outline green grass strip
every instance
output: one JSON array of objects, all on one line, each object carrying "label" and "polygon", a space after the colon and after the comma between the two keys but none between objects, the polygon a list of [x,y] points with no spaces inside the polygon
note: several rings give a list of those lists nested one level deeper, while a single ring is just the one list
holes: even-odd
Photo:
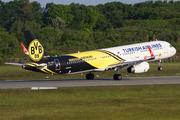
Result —
[{"label": "green grass strip", "polygon": [[150,120],[180,120],[180,85],[142,85],[140,86],[111,86],[89,87],[77,87],[63,88],[59,88],[55,90],[41,90],[19,89],[4,89],[0,90],[0,119],[3,120],[15,119],[38,120],[46,119],[73,120],[111,120],[137,120],[141,119]]}]

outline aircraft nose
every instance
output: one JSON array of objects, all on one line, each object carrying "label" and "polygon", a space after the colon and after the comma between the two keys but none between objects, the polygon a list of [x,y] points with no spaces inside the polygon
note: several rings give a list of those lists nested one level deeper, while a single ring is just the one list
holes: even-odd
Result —
[{"label": "aircraft nose", "polygon": [[173,55],[175,55],[177,51],[176,50],[173,46],[172,54],[173,52]]}]

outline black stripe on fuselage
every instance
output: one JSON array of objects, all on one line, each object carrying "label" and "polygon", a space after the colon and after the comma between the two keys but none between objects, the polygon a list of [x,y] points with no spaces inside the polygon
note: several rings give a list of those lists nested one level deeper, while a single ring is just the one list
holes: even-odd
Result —
[{"label": "black stripe on fuselage", "polygon": [[60,62],[61,68],[60,72],[61,70],[61,74],[64,74],[76,72],[85,71],[91,69],[95,69],[97,68],[91,65],[85,61],[81,59],[80,59],[77,61],[71,61],[71,62],[68,60],[72,59],[77,58],[77,57],[66,55],[62,55],[64,56],[59,56],[52,59],[58,59]]},{"label": "black stripe on fuselage", "polygon": [[116,60],[120,61],[124,60],[123,61],[125,60],[123,59],[117,55],[111,52],[103,50],[98,50],[109,55],[116,59]]}]

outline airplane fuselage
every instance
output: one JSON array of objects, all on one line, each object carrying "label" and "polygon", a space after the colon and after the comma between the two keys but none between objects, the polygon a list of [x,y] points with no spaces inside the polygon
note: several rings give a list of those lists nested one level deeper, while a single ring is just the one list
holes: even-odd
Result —
[{"label": "airplane fuselage", "polygon": [[149,53],[148,47],[149,45],[151,49],[154,54],[155,58],[152,60],[147,61],[147,62],[160,60],[165,59],[171,57],[176,53],[176,49],[169,44],[168,42],[162,41],[150,41],[152,42],[147,42],[135,44],[121,46],[109,48],[101,49],[90,51],[83,52],[64,55],[55,57],[56,56],[46,57],[41,60],[42,61],[28,63],[23,65],[23,68],[35,71],[39,71],[51,74],[73,74],[86,72],[99,71],[103,71],[116,68],[118,64],[119,65],[124,64],[131,62],[150,58],[151,57]]},{"label": "airplane fuselage", "polygon": [[150,66],[148,62],[153,61],[158,61],[158,70],[162,70],[162,67],[160,65],[160,61],[167,58],[171,57],[176,54],[176,50],[172,45],[167,42],[163,41],[153,41],[127,45],[115,47],[101,49],[89,51],[63,55],[59,56],[51,56],[46,52],[44,48],[34,35],[30,30],[26,30],[25,32],[24,30],[25,41],[26,39],[27,48],[21,43],[20,43],[25,54],[29,56],[32,62],[24,64],[18,63],[6,63],[4,64],[17,65],[22,65],[22,68],[34,71],[47,73],[50,74],[68,74],[66,75],[72,74],[88,72],[89,73],[85,75],[87,80],[94,79],[94,74],[90,73],[96,71],[103,71],[113,69],[117,70],[117,74],[114,74],[113,77],[114,80],[122,80],[122,75],[118,73],[120,72],[123,67],[127,68],[127,72],[132,73],[141,73],[146,72],[149,70]]}]

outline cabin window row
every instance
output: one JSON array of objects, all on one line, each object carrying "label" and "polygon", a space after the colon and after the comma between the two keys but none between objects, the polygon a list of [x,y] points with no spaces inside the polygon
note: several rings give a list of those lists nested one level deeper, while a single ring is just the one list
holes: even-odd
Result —
[{"label": "cabin window row", "polygon": [[[67,64],[72,64],[85,62],[95,60],[97,60],[97,58],[93,58],[91,59],[79,60],[75,61],[67,62]],[[112,56],[104,56],[102,57],[103,59],[106,58],[114,57],[116,55]],[[100,58],[101,60],[101,57]]]}]

